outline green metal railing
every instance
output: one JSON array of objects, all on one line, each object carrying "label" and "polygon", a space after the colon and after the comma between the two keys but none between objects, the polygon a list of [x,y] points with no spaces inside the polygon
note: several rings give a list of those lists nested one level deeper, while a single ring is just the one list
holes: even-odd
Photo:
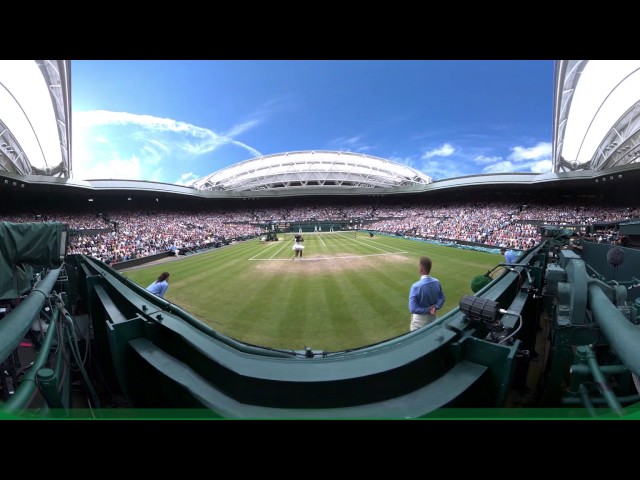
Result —
[{"label": "green metal railing", "polygon": [[38,315],[58,279],[60,268],[50,270],[46,277],[41,281],[21,303],[6,316],[0,324],[0,362],[4,362],[8,357],[18,346],[20,342],[31,326],[34,320]]},{"label": "green metal railing", "polygon": [[45,364],[49,359],[50,351],[58,331],[59,310],[55,308],[52,316],[43,342],[41,346],[39,354],[28,372],[22,380],[20,385],[15,392],[4,404],[4,410],[10,413],[17,413],[26,408],[33,398],[36,392],[37,386],[37,381],[36,377],[38,372]]}]

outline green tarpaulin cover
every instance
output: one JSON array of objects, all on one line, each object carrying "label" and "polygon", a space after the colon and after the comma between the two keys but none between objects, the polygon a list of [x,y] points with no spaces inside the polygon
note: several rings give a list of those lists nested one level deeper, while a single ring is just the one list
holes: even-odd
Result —
[{"label": "green tarpaulin cover", "polygon": [[65,224],[52,222],[22,223],[0,222],[0,300],[17,298],[30,288],[31,284],[33,268],[58,268],[63,262],[66,251],[66,242],[69,228]]}]

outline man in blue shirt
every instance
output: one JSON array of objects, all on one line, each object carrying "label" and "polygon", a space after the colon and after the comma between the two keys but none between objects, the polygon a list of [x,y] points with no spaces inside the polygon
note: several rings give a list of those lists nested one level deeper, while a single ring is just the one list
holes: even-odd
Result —
[{"label": "man in blue shirt", "polygon": [[505,261],[505,263],[510,264],[514,264],[517,262],[518,254],[511,250],[508,250],[504,247],[500,249],[500,254],[504,255]]},{"label": "man in blue shirt", "polygon": [[411,313],[410,331],[413,331],[431,323],[437,319],[436,311],[441,309],[445,301],[445,296],[441,284],[438,279],[430,276],[432,262],[429,257],[424,256],[419,259],[419,272],[421,276],[420,280],[412,284],[410,289],[408,306]]}]

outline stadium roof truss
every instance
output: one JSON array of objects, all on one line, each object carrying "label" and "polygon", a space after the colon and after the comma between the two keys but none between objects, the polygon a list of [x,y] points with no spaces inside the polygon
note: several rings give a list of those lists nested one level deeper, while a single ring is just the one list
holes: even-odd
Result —
[{"label": "stadium roof truss", "polygon": [[70,62],[58,60],[35,60],[39,66],[49,90],[53,105],[56,119],[56,124],[60,141],[60,145],[62,161],[59,165],[52,167],[46,167],[42,173],[36,171],[32,172],[36,174],[56,175],[65,177],[69,177],[72,169],[72,165],[70,152],[71,140],[71,103]]},{"label": "stadium roof truss", "polygon": [[218,171],[194,182],[193,187],[200,190],[217,191],[255,191],[309,188],[326,188],[334,191],[345,188],[374,189],[396,187],[412,187],[418,185],[427,185],[433,181],[430,177],[410,167],[377,157],[348,152],[322,151],[301,151],[265,156],[239,163]]},{"label": "stadium roof truss", "polygon": [[637,163],[640,156],[640,101],[629,109],[608,132],[607,135],[598,148],[590,163],[592,169],[604,169],[623,165],[631,163]]},{"label": "stadium roof truss", "polygon": [[[42,144],[41,139],[42,131],[36,123],[39,119],[40,112],[27,108],[28,102],[15,91],[8,90],[5,98],[10,99],[10,108],[19,113],[13,123],[21,123],[30,127],[18,134],[15,125],[11,125],[0,119],[0,171],[4,171],[21,176],[32,175],[58,176],[68,178],[71,172],[71,157],[70,153],[71,131],[70,67],[70,62],[66,60],[24,60],[20,62],[35,62],[44,80],[42,84],[49,91],[44,97],[50,99],[55,119],[55,125],[52,121],[46,128],[56,129],[59,142],[60,156],[49,155],[48,145]],[[42,154],[41,165],[37,166],[27,153],[26,143],[34,144],[38,146],[36,150]],[[12,67],[7,63],[7,70]],[[7,91],[7,85],[2,85]],[[56,160],[61,157],[61,161]]]},{"label": "stadium roof truss", "polygon": [[18,141],[13,135],[7,125],[0,119],[0,169],[18,175],[27,175],[31,173],[31,166]]},{"label": "stadium roof truss", "polygon": [[640,154],[640,61],[562,60],[556,61],[553,152],[554,172],[568,172],[580,170],[602,170],[639,162]]},{"label": "stadium roof truss", "polygon": [[[558,60],[555,71],[553,125],[553,172],[557,174],[615,169],[640,164],[640,60]],[[33,177],[30,181],[37,183],[44,179],[55,177],[60,181],[69,181],[72,173],[71,146],[71,96],[70,61],[65,60],[0,61],[0,173],[21,177]],[[196,180],[189,189],[208,193],[246,196],[254,193],[259,195],[402,193],[421,190],[432,182],[431,177],[405,165],[388,160],[359,153],[330,151],[296,151],[259,157],[233,165]],[[40,107],[49,109],[44,121],[40,117]],[[24,88],[26,84],[35,85],[37,93]],[[35,84],[26,80],[39,80]]]}]

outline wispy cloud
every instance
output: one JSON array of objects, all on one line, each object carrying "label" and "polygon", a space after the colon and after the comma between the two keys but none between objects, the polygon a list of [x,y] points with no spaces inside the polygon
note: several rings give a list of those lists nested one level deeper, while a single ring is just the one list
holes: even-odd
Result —
[{"label": "wispy cloud", "polygon": [[[234,126],[226,133],[220,134],[208,129],[172,119],[103,110],[74,112],[73,130],[73,158],[81,160],[74,164],[74,177],[82,179],[110,178],[170,181],[166,176],[171,174],[171,166],[176,164],[180,165],[211,153],[223,146],[234,146],[249,152],[251,156],[257,157],[262,155],[258,150],[234,138],[261,124],[261,120],[250,120]],[[216,171],[215,167],[209,167],[204,174]]]},{"label": "wispy cloud", "polygon": [[[464,176],[470,174],[469,166],[471,165],[471,161],[459,155],[440,159],[434,158],[424,159],[424,155],[416,156],[399,157],[397,156],[387,157],[389,160],[406,165],[422,172],[436,180]],[[448,147],[442,151],[449,151]]]},{"label": "wispy cloud", "polygon": [[474,158],[474,162],[478,164],[493,164],[498,162],[502,160],[502,157],[496,156],[491,157],[487,157],[483,155],[480,155]]},{"label": "wispy cloud", "polygon": [[552,144],[548,142],[541,142],[533,147],[529,148],[518,146],[511,148],[512,152],[507,159],[517,162],[531,160],[538,160],[542,158],[551,158],[552,152]]},{"label": "wispy cloud", "polygon": [[[547,173],[552,171],[552,162],[551,158],[552,150],[552,144],[542,142],[532,147],[515,146],[511,148],[511,153],[505,161],[500,157],[484,157],[474,159],[478,163],[483,164],[490,163],[482,169],[484,173],[499,173],[518,172]],[[491,159],[495,159],[495,162],[490,162]]]},{"label": "wispy cloud", "polygon": [[363,152],[370,151],[375,149],[375,147],[369,144],[364,141],[364,135],[357,135],[350,137],[340,137],[330,141],[329,144],[331,149],[338,151],[357,152]]},{"label": "wispy cloud", "polygon": [[260,124],[262,122],[259,120],[252,120],[235,126],[227,133],[223,137],[233,137],[241,134]]},{"label": "wispy cloud", "polygon": [[508,160],[504,160],[492,164],[487,166],[483,168],[483,173],[511,173],[516,171],[512,162]]},{"label": "wispy cloud", "polygon": [[536,173],[548,173],[552,172],[553,165],[552,159],[542,160],[534,162],[530,165],[530,171]]},{"label": "wispy cloud", "polygon": [[425,160],[434,157],[446,157],[450,156],[455,153],[456,150],[449,143],[445,143],[440,147],[436,149],[431,150],[424,153],[421,158]]},{"label": "wispy cloud", "polygon": [[419,169],[436,180],[448,178],[453,178],[468,175],[469,171],[465,168],[466,164],[449,159],[447,160],[430,160],[423,162]]},{"label": "wispy cloud", "polygon": [[200,177],[191,172],[183,174],[182,174],[179,179],[175,182],[177,185],[190,185],[196,180]]},{"label": "wispy cloud", "polygon": [[[452,142],[446,142],[439,147],[428,150],[422,154],[420,158],[423,162],[418,165],[411,157],[403,159],[398,163],[403,163],[418,169],[431,176],[434,180],[457,177],[474,174],[477,170],[474,165],[482,166],[481,173],[505,173],[522,172],[545,173],[552,171],[551,152],[551,144],[541,142],[532,147],[517,146],[509,148],[509,154],[505,156],[487,154],[492,148],[486,145],[479,147],[467,146],[463,148]],[[482,151],[487,153],[470,155],[474,152]]]},{"label": "wispy cloud", "polygon": [[135,156],[130,158],[116,158],[106,159],[92,165],[82,165],[74,166],[74,172],[79,171],[81,176],[75,175],[82,179],[142,179],[142,169],[140,160]]},{"label": "wispy cloud", "polygon": [[436,180],[463,176],[469,174],[468,168],[472,162],[459,148],[455,147],[449,141],[436,148],[433,148],[422,153],[417,161],[411,159],[409,163],[404,162],[421,171]]}]

